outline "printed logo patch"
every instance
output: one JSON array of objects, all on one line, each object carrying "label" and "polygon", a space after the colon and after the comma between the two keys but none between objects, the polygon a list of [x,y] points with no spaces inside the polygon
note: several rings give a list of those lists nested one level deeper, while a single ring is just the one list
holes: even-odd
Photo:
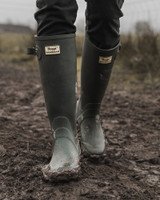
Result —
[{"label": "printed logo patch", "polygon": [[46,46],[45,49],[45,54],[48,55],[55,55],[60,54],[60,46],[58,45],[54,45],[56,46]]},{"label": "printed logo patch", "polygon": [[106,57],[101,57],[100,55],[99,59],[99,63],[102,64],[108,64],[112,62],[112,56]]}]

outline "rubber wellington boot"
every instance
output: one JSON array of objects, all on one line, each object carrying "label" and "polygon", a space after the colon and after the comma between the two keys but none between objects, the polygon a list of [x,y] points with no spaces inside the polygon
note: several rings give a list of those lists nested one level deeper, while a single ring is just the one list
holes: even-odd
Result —
[{"label": "rubber wellington boot", "polygon": [[91,156],[95,157],[104,154],[105,148],[105,139],[101,125],[99,113],[100,109],[100,105],[106,90],[108,84],[112,69],[115,58],[119,49],[119,45],[112,49],[106,50],[97,48],[94,44],[93,45],[86,34],[82,59],[81,78],[81,96],[77,104],[77,120],[80,127],[81,133],[81,141],[83,149]]},{"label": "rubber wellington boot", "polygon": [[76,85],[76,57],[75,38],[75,34],[65,34],[67,35],[45,36],[39,36],[35,38],[36,44],[36,53],[38,57],[41,80],[46,104],[49,119],[53,135],[53,152],[51,160],[49,164],[44,167],[42,171],[45,178],[49,180],[57,181],[66,179],[71,178],[75,178],[78,173],[80,168],[79,164],[80,154],[80,148],[78,138],[76,132],[75,114],[76,108],[76,91],[75,93]]}]

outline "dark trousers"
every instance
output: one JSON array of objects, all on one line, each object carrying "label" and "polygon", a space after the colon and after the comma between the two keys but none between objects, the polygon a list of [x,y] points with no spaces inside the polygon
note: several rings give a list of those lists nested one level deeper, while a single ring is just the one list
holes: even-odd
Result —
[{"label": "dark trousers", "polygon": [[[120,36],[119,31],[120,25],[119,18],[123,16],[123,14],[121,10],[124,0],[86,0],[87,4],[86,15],[86,33],[88,34],[91,41],[93,43],[98,47],[104,49],[109,49],[114,47],[118,44],[120,40]],[[76,33],[76,28],[74,24],[76,19],[77,13],[78,8],[76,0],[37,0],[37,6],[39,9],[35,14],[35,18],[38,24],[37,33],[38,36],[46,36],[63,34]]]}]

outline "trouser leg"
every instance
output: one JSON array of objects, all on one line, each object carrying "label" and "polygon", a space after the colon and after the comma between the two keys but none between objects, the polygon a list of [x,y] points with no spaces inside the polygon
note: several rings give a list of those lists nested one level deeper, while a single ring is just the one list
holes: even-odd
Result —
[{"label": "trouser leg", "polygon": [[74,23],[76,19],[78,6],[77,5],[76,0],[37,0],[37,2],[36,3],[39,10],[35,13],[35,18],[37,22],[38,25],[37,30],[37,35],[40,36],[44,36],[55,35],[64,34],[75,33],[76,29]]},{"label": "trouser leg", "polygon": [[93,44],[102,49],[109,49],[114,47],[118,44],[120,40],[120,36],[119,32],[120,24],[119,18],[123,16],[123,14],[121,10],[123,3],[124,0],[99,0],[101,1],[93,0],[87,0],[86,19],[86,31],[89,36],[89,38]]}]

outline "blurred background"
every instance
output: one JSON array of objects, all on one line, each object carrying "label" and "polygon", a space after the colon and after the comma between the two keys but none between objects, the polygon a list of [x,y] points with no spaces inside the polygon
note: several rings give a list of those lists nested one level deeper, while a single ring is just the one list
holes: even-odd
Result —
[{"label": "blurred background", "polygon": [[[100,114],[102,125],[107,141],[107,148],[106,155],[99,159],[88,158],[82,155],[82,171],[77,181],[54,183],[46,182],[42,177],[41,167],[49,161],[52,149],[52,134],[50,134],[50,126],[45,106],[38,67],[37,56],[26,55],[27,47],[34,47],[34,36],[36,33],[36,23],[34,19],[34,14],[36,11],[36,0],[0,0],[0,161],[0,200],[25,200],[82,199],[95,199],[100,200],[104,199],[137,200],[160,200],[160,121],[160,0],[125,0],[123,8],[124,17],[121,18],[121,43],[122,47],[117,57],[107,92],[103,101]],[[76,38],[77,46],[77,71],[78,69],[77,99],[80,94],[80,75],[81,57],[84,37],[85,23],[85,0],[77,0],[79,5],[79,9],[76,23],[77,27],[77,34]],[[80,131],[78,127],[78,133],[80,136]],[[58,92],[61,95],[63,91]]]},{"label": "blurred background", "polygon": [[[135,83],[153,84],[160,85],[159,81],[160,69],[160,13],[159,14],[160,6],[159,0],[125,0],[123,8],[124,17],[121,20],[121,39],[122,47],[115,65],[112,77],[112,81],[113,83],[111,87],[127,87],[131,84]],[[34,67],[38,65],[35,57],[26,55],[26,48],[34,46],[34,35],[36,31],[36,23],[34,19],[34,13],[36,10],[36,1],[30,0],[25,1],[23,0],[1,0],[0,11],[1,15],[0,20],[0,60],[1,64],[12,63],[12,65],[20,65],[26,67]],[[77,0],[79,7],[76,23],[77,27],[77,50],[78,72],[80,71],[81,55],[83,44],[85,25],[85,0]]]}]

